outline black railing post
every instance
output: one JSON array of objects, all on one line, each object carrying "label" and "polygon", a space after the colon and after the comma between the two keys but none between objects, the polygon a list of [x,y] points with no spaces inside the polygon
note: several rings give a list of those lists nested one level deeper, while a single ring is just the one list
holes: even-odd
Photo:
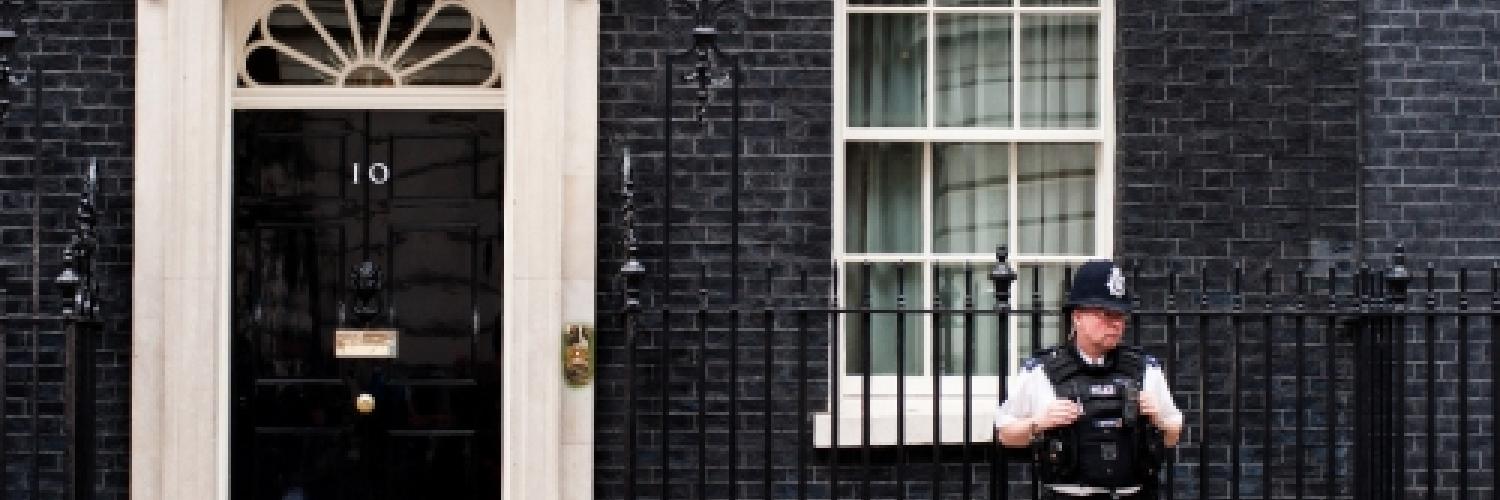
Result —
[{"label": "black railing post", "polygon": [[[1008,329],[1011,293],[1010,289],[1018,275],[1008,262],[1008,251],[1003,245],[996,248],[996,263],[988,276],[993,285],[994,304],[997,326],[997,358],[999,365],[997,369],[997,401],[1003,401],[1007,398],[1005,382],[1009,370],[1008,363],[1009,333]],[[1009,499],[1009,485],[1008,461],[1003,444],[998,439],[998,430],[992,430],[994,441],[991,467],[990,500]]]},{"label": "black railing post", "polygon": [[1272,267],[1268,261],[1263,267],[1262,327],[1263,343],[1263,368],[1262,447],[1262,479],[1261,498],[1270,499],[1273,489],[1273,459],[1275,444],[1272,439],[1273,360],[1275,359],[1273,334],[1275,317],[1272,296]]},{"label": "black railing post", "polygon": [[[1337,440],[1338,414],[1336,355],[1336,315],[1326,315],[1323,324],[1323,336],[1325,348],[1325,368],[1328,381],[1325,385],[1326,419],[1328,423],[1325,427],[1326,438],[1325,460],[1328,465],[1325,470],[1325,497],[1334,498],[1337,491]],[[1337,292],[1337,276],[1334,266],[1329,266],[1327,273],[1327,285],[1326,308],[1331,311],[1337,310],[1339,302]]]},{"label": "black railing post", "polygon": [[963,342],[962,351],[963,362],[962,387],[963,400],[962,405],[963,423],[961,427],[963,433],[962,442],[963,472],[962,476],[963,500],[971,500],[973,481],[973,461],[971,456],[972,440],[972,378],[975,366],[973,362],[974,348],[974,313],[975,303],[973,289],[973,272],[971,264],[965,263],[963,268],[964,288]]},{"label": "black railing post", "polygon": [[[797,323],[798,381],[797,446],[796,472],[797,476],[797,499],[807,500],[808,477],[810,473],[807,463],[808,450],[813,444],[807,433],[807,424],[810,417],[807,406],[809,396],[808,343],[808,314],[805,307],[797,309],[796,318]],[[805,301],[811,301],[808,271],[804,266],[800,271],[800,297]]]},{"label": "black railing post", "polygon": [[1422,338],[1425,345],[1426,405],[1425,449],[1426,467],[1425,473],[1427,498],[1435,498],[1437,484],[1436,459],[1437,450],[1436,427],[1437,401],[1436,373],[1437,365],[1435,361],[1436,349],[1434,336],[1437,304],[1435,282],[1435,268],[1433,262],[1428,262],[1426,266],[1424,304],[1425,308]]},{"label": "black railing post", "polygon": [[[942,434],[941,403],[942,395],[941,382],[942,376],[941,353],[945,347],[944,334],[935,334],[931,342],[932,346],[930,354],[931,388],[932,428],[930,489],[932,498],[940,498],[942,494],[942,486],[944,478],[944,472],[941,465],[942,455],[941,438]],[[931,332],[942,332],[942,315],[940,311],[945,304],[940,290],[935,285],[931,291],[933,314],[929,319]]]},{"label": "black railing post", "polygon": [[708,438],[708,419],[707,396],[710,377],[709,371],[708,306],[707,264],[700,264],[698,280],[698,309],[696,317],[698,341],[698,349],[697,414],[698,435],[697,440],[698,449],[697,454],[698,465],[697,478],[697,491],[700,498],[707,498],[707,480],[708,458],[707,444]]},{"label": "black railing post", "polygon": [[1458,337],[1456,385],[1456,398],[1458,406],[1458,453],[1457,460],[1458,498],[1469,498],[1469,487],[1468,483],[1469,463],[1468,457],[1469,445],[1469,423],[1470,425],[1468,398],[1470,344],[1469,340],[1468,307],[1468,281],[1467,268],[1460,266],[1458,278],[1457,329],[1455,333]]},{"label": "black railing post", "polygon": [[834,500],[840,499],[840,472],[841,466],[839,454],[842,438],[840,424],[843,397],[840,384],[845,368],[840,364],[840,360],[847,360],[841,345],[841,328],[844,318],[839,310],[840,304],[841,274],[840,265],[836,261],[831,267],[830,288],[827,299],[831,311],[826,317],[826,328],[830,346],[829,350],[830,354],[826,369],[830,381],[829,396],[830,430],[829,469],[829,499]]},{"label": "black railing post", "polygon": [[94,498],[95,462],[95,406],[93,365],[94,341],[101,324],[99,304],[99,286],[94,261],[98,248],[96,191],[97,187],[97,161],[90,163],[88,174],[73,221],[72,236],[63,253],[63,268],[55,280],[62,293],[62,317],[65,323],[68,362],[66,424],[70,439],[67,446],[69,460],[70,498],[74,500],[88,500]]},{"label": "black railing post", "polygon": [[1349,324],[1355,340],[1355,473],[1356,497],[1372,498],[1380,494],[1373,482],[1378,478],[1372,476],[1377,450],[1374,441],[1376,418],[1374,401],[1371,397],[1374,387],[1371,375],[1373,368],[1374,345],[1370,338],[1371,328],[1368,322],[1370,311],[1370,266],[1362,263],[1352,282],[1356,301],[1353,310],[1353,319]]},{"label": "black railing post", "polygon": [[627,403],[624,452],[626,457],[625,480],[625,498],[632,500],[637,499],[636,455],[637,402],[635,384],[637,334],[636,329],[636,317],[642,309],[640,285],[647,270],[637,258],[638,242],[635,230],[635,184],[631,174],[631,158],[628,146],[622,153],[622,221],[624,225],[624,261],[619,271],[624,283],[624,297],[622,310],[625,336],[624,343],[625,384],[624,397]]},{"label": "black railing post", "polygon": [[1210,429],[1207,408],[1208,395],[1207,368],[1209,360],[1208,347],[1209,343],[1208,332],[1209,327],[1207,281],[1207,268],[1205,263],[1198,268],[1199,298],[1197,306],[1198,360],[1197,394],[1198,422],[1198,460],[1197,464],[1198,478],[1198,499],[1208,499],[1208,448]]},{"label": "black railing post", "polygon": [[897,500],[906,500],[906,463],[907,459],[906,448],[906,376],[907,372],[906,357],[908,346],[906,342],[906,315],[905,310],[907,306],[905,276],[905,266],[897,267],[896,323],[896,409],[896,454],[894,468]]},{"label": "black railing post", "polygon": [[763,483],[762,494],[764,498],[772,498],[773,479],[772,475],[774,406],[773,402],[774,356],[773,352],[775,323],[773,267],[768,264],[765,268],[765,274],[762,351],[763,361],[762,383],[763,387],[762,428],[762,479]]},{"label": "black railing post", "polygon": [[[1306,372],[1304,351],[1306,347],[1306,314],[1306,264],[1299,263],[1294,276],[1295,343],[1294,354],[1295,373],[1294,380],[1295,384],[1294,445],[1295,453],[1293,467],[1295,473],[1293,495],[1301,499],[1305,493],[1304,484],[1305,473],[1304,468],[1304,434],[1306,403]],[[1328,383],[1333,383],[1331,377]]]},{"label": "black railing post", "polygon": [[[1488,320],[1490,331],[1489,339],[1491,348],[1490,364],[1491,392],[1490,396],[1492,422],[1500,422],[1500,352],[1496,352],[1496,347],[1500,347],[1500,263],[1492,262],[1489,275],[1490,287],[1489,291],[1490,299],[1490,308],[1488,316]],[[1500,466],[1493,460],[1500,455],[1500,446],[1491,445],[1491,485],[1500,485]]]},{"label": "black railing post", "polygon": [[1405,476],[1406,452],[1405,433],[1406,423],[1406,339],[1405,316],[1407,312],[1408,287],[1412,277],[1409,269],[1406,265],[1406,257],[1403,245],[1397,244],[1392,266],[1386,276],[1385,283],[1390,300],[1391,321],[1395,344],[1394,397],[1396,414],[1394,429],[1394,484],[1396,498],[1403,498],[1406,484]]},{"label": "black railing post", "polygon": [[1243,318],[1239,313],[1243,312],[1246,302],[1242,285],[1244,272],[1241,262],[1236,262],[1233,266],[1232,296],[1234,313],[1231,317],[1233,338],[1229,355],[1231,364],[1229,376],[1231,391],[1231,409],[1229,417],[1230,421],[1231,438],[1229,447],[1231,458],[1231,471],[1230,495],[1233,500],[1239,500],[1241,491],[1241,455],[1238,450],[1244,445],[1242,438],[1243,432],[1240,423],[1242,389],[1240,375],[1242,360],[1240,356],[1244,335]]}]

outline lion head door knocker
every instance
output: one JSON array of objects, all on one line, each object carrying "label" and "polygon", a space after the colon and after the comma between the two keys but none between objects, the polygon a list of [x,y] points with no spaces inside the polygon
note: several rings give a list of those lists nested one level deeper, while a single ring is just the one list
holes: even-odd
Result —
[{"label": "lion head door knocker", "polygon": [[381,293],[383,286],[383,275],[378,265],[367,260],[356,264],[350,275],[350,288],[352,292],[352,315],[357,325],[368,326],[379,316],[384,307]]}]

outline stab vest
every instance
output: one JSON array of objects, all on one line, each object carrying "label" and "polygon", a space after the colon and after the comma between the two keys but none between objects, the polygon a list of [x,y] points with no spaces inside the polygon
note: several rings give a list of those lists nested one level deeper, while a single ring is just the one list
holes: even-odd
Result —
[{"label": "stab vest", "polygon": [[1072,425],[1048,431],[1033,445],[1040,468],[1041,479],[1048,484],[1073,484],[1098,487],[1117,488],[1153,484],[1161,461],[1161,440],[1158,432],[1139,411],[1138,396],[1150,358],[1135,348],[1122,346],[1107,355],[1103,365],[1093,366],[1086,364],[1072,345],[1043,349],[1036,356],[1059,398],[1075,401],[1082,405],[1083,413]]}]

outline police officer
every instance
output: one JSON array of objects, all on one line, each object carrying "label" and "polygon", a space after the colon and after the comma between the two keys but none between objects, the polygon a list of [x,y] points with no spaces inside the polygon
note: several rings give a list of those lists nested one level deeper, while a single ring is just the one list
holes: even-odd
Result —
[{"label": "police officer", "polygon": [[1077,270],[1064,311],[1071,318],[1074,334],[1063,345],[1041,350],[1025,361],[1011,383],[1007,399],[1000,405],[995,423],[998,442],[1009,447],[1031,447],[1038,464],[1045,497],[1059,500],[1086,499],[1131,499],[1147,497],[1154,484],[1162,448],[1176,445],[1184,417],[1174,403],[1159,361],[1136,348],[1120,345],[1129,308],[1122,271],[1109,261],[1090,261]]}]

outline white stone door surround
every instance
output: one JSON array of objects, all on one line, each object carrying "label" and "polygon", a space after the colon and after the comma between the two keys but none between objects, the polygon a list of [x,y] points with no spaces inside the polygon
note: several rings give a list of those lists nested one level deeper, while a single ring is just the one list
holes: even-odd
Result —
[{"label": "white stone door surround", "polygon": [[[281,105],[271,100],[242,99],[236,104],[231,17],[239,9],[268,5],[276,0],[137,0],[136,116],[132,341],[130,494],[133,498],[171,500],[225,499],[228,495],[228,383],[230,195],[230,115],[235,106],[270,107]],[[592,498],[592,389],[566,389],[561,382],[560,343],[563,322],[593,322],[598,0],[471,0],[494,14],[497,43],[504,44],[504,105],[507,123],[505,189],[504,417],[502,430],[505,448],[503,499]],[[360,106],[360,101],[331,99],[323,106]],[[426,93],[434,104],[452,95]]]}]

